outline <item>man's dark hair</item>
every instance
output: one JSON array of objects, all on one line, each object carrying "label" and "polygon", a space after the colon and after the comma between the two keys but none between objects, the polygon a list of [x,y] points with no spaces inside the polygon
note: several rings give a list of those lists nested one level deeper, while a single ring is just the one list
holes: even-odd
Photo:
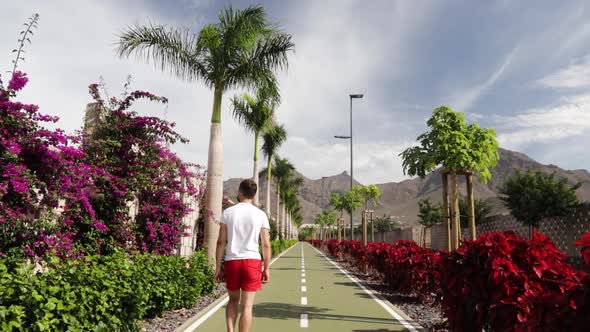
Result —
[{"label": "man's dark hair", "polygon": [[239,186],[239,192],[241,192],[245,198],[250,199],[252,199],[255,195],[257,191],[257,183],[250,179],[246,179],[241,182]]}]

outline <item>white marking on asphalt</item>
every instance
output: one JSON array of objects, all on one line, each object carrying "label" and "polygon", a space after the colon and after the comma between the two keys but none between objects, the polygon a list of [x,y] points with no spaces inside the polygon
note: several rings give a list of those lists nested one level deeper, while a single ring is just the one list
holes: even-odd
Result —
[{"label": "white marking on asphalt", "polygon": [[300,325],[301,328],[308,328],[309,326],[308,319],[308,315],[306,314],[301,314]]},{"label": "white marking on asphalt", "polygon": [[307,290],[306,286],[301,286],[301,292],[307,292]]},{"label": "white marking on asphalt", "polygon": [[[229,301],[229,296],[226,294],[224,299],[208,312],[206,313],[197,320],[186,329],[185,331],[193,331],[202,324],[213,315]],[[270,262],[269,265],[271,265],[288,252],[293,248],[296,246],[292,246],[279,255]]]},{"label": "white marking on asphalt", "polygon": [[301,281],[302,283],[306,283],[306,279],[304,277]]},{"label": "white marking on asphalt", "polygon": [[316,248],[312,246],[316,251],[337,268],[346,276],[355,283],[366,293],[374,300],[380,305],[392,316],[400,322],[410,331],[415,332],[419,332],[411,323],[407,321],[394,310],[389,306],[382,300],[377,297],[372,290],[367,289],[359,280],[352,276],[346,271]]},{"label": "white marking on asphalt", "polygon": [[301,303],[302,305],[306,305],[308,304],[307,301],[307,297],[301,297]]},{"label": "white marking on asphalt", "polygon": [[302,273],[302,277],[305,277],[306,275],[303,271]]}]

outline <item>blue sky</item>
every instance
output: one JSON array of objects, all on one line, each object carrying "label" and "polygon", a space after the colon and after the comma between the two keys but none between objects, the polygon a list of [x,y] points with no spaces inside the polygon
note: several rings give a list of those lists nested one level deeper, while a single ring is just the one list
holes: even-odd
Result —
[{"label": "blue sky", "polygon": [[[291,137],[280,153],[291,159],[302,173],[312,178],[336,174],[348,169],[349,152],[347,143],[331,137],[348,132],[348,93],[364,93],[365,97],[354,104],[355,177],[365,184],[404,180],[398,153],[415,142],[415,137],[426,130],[425,122],[433,108],[443,104],[466,113],[469,120],[496,129],[503,147],[526,153],[537,160],[570,169],[589,168],[590,157],[584,144],[590,137],[590,5],[585,1],[345,1],[262,1],[271,19],[292,35],[296,46],[288,72],[280,74],[283,100],[277,118],[286,125]],[[173,1],[139,0],[115,1],[6,1],[0,14],[0,70],[8,70],[20,25],[34,12],[41,14],[41,22],[21,68],[31,75],[31,84],[21,96],[23,101],[38,102],[43,112],[61,116],[61,126],[70,131],[80,127],[85,104],[91,101],[86,87],[103,75],[112,94],[118,94],[127,74],[134,76],[134,87],[170,97],[170,105],[166,108],[146,103],[138,104],[138,112],[163,116],[178,123],[178,130],[192,142],[174,148],[185,160],[206,164],[212,93],[199,83],[182,82],[137,59],[118,59],[114,52],[117,32],[127,25],[149,23],[164,24],[198,31],[203,24],[214,22],[220,9],[229,4],[242,8],[260,1],[177,0]],[[253,139],[231,119],[227,99],[240,91],[228,93],[224,102],[223,129],[225,156],[225,177],[245,177],[251,174]]]}]

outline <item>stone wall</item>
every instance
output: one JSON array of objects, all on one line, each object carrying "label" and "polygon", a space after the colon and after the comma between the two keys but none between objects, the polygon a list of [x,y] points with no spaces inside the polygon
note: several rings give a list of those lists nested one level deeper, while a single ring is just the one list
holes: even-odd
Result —
[{"label": "stone wall", "polygon": [[[574,247],[573,242],[581,237],[585,233],[590,231],[590,207],[585,207],[577,210],[569,216],[561,218],[550,218],[542,220],[539,228],[539,232],[549,237],[561,251],[570,256],[580,256],[579,248]],[[529,238],[529,228],[518,221],[510,215],[501,215],[490,218],[492,219],[488,222],[477,226],[477,235],[491,232],[506,231],[512,231],[525,238]],[[443,224],[439,224],[432,227],[432,232],[431,249],[443,250],[445,246],[445,234]],[[467,236],[467,230],[463,229],[463,236]]]},{"label": "stone wall", "polygon": [[[189,207],[192,211],[187,214],[183,219],[183,223],[186,227],[185,236],[181,240],[178,253],[180,256],[187,257],[192,255],[196,249],[197,243],[198,228],[197,221],[199,217],[200,209],[200,201],[193,196],[186,195],[183,200]],[[195,180],[194,186],[198,188],[201,185]]]},{"label": "stone wall", "polygon": [[[381,242],[394,243],[400,240],[412,240],[418,243],[421,243],[422,239],[421,227],[414,227],[412,228],[407,228],[386,232],[375,232],[375,236],[374,238],[376,242]],[[355,232],[354,240],[362,241],[362,234],[359,232]],[[370,241],[370,232],[367,239]]]}]

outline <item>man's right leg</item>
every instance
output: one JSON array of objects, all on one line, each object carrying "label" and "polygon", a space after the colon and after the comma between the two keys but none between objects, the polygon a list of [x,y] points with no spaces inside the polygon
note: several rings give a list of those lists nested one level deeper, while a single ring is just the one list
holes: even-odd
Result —
[{"label": "man's right leg", "polygon": [[228,332],[234,332],[236,322],[238,314],[238,306],[240,302],[240,291],[239,289],[236,291],[229,291],[229,300],[226,309],[226,323]]},{"label": "man's right leg", "polygon": [[252,292],[242,291],[241,302],[241,314],[239,324],[239,332],[250,332],[252,324],[252,313],[255,296],[256,292]]}]

